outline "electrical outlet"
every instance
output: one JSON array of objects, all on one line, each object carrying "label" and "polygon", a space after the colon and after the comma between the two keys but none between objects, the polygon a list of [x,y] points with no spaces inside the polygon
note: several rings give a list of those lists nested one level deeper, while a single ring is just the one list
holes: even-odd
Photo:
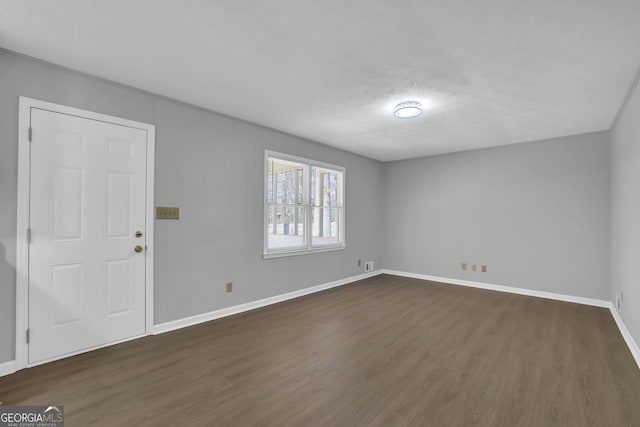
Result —
[{"label": "electrical outlet", "polygon": [[227,282],[226,285],[226,292],[228,293],[232,292],[233,288],[233,283],[231,282]]},{"label": "electrical outlet", "polygon": [[363,260],[359,259],[357,261],[357,266],[360,267],[361,267],[362,263],[362,261]]},{"label": "electrical outlet", "polygon": [[477,271],[477,266],[476,264],[472,264],[472,271],[475,272]]},{"label": "electrical outlet", "polygon": [[488,272],[487,271],[487,267],[486,265],[482,265],[481,267],[481,271],[484,273]]},{"label": "electrical outlet", "polygon": [[461,265],[461,269],[464,271],[468,270],[467,269],[467,263],[462,263]]},{"label": "electrical outlet", "polygon": [[369,261],[365,263],[365,272],[372,272],[374,269],[374,261]]}]

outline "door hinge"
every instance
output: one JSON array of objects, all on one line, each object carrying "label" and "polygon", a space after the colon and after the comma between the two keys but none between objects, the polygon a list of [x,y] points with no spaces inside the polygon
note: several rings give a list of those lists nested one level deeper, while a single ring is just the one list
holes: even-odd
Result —
[{"label": "door hinge", "polygon": [[27,243],[30,244],[31,242],[31,229],[29,229],[31,228],[27,229]]},{"label": "door hinge", "polygon": [[26,343],[29,344],[30,342],[30,329],[27,329],[26,332]]},{"label": "door hinge", "polygon": [[29,142],[31,142],[33,137],[33,131],[31,125],[28,130],[28,138]]}]

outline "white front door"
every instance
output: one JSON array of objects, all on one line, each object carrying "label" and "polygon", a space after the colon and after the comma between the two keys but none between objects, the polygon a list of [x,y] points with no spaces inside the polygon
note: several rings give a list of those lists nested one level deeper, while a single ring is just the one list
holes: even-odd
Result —
[{"label": "white front door", "polygon": [[29,308],[29,333],[28,362],[33,364],[145,334],[145,241],[148,226],[145,222],[147,138],[146,130],[31,107],[31,126],[33,130],[30,165],[30,227],[28,304]]}]

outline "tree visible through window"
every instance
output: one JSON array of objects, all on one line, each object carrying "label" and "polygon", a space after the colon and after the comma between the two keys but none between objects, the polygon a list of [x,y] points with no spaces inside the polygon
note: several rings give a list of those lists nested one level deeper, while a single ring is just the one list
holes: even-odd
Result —
[{"label": "tree visible through window", "polygon": [[265,201],[265,255],[279,255],[291,253],[301,253],[319,250],[338,249],[344,247],[344,208],[343,204],[344,184],[344,168],[277,153],[266,152]]}]

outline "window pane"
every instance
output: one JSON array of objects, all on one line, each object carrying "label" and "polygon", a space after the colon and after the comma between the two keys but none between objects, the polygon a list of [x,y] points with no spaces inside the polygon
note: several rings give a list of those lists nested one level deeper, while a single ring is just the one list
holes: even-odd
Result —
[{"label": "window pane", "polygon": [[297,207],[277,205],[270,205],[268,208],[267,235],[268,233],[268,249],[280,249],[302,247],[305,245],[304,223],[305,219],[305,207]]},{"label": "window pane", "polygon": [[286,204],[299,204],[303,203],[303,174],[304,166],[298,163],[271,158],[268,159],[267,175],[266,179],[267,203]]},{"label": "window pane", "polygon": [[311,204],[315,206],[341,206],[341,202],[339,198],[338,188],[341,176],[341,172],[323,168],[311,167],[311,171],[310,182],[312,191],[311,192]]},{"label": "window pane", "polygon": [[341,167],[321,164],[313,161],[284,154],[280,155],[267,151],[267,164],[265,180],[266,223],[265,236],[265,257],[285,255],[289,252],[302,253],[306,251],[312,252],[314,247],[337,246],[343,244],[344,228],[343,218],[344,214],[344,171]]},{"label": "window pane", "polygon": [[339,235],[340,219],[340,208],[314,207],[316,208],[312,208],[312,245],[318,245],[335,244],[340,243]]}]

